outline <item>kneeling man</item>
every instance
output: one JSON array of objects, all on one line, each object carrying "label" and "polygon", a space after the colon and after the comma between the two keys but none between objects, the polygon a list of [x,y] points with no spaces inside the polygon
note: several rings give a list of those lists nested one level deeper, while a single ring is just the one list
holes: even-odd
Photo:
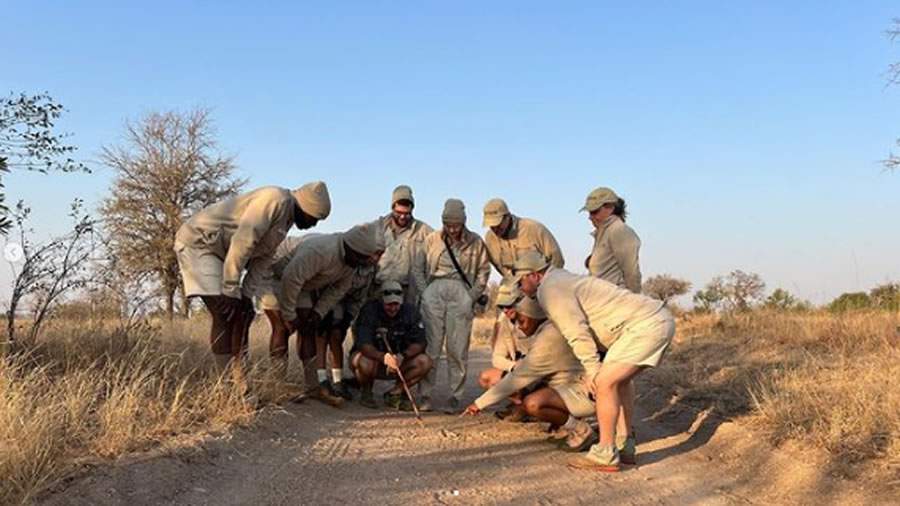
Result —
[{"label": "kneeling man", "polygon": [[543,382],[537,390],[527,395],[523,400],[524,409],[528,415],[557,427],[557,437],[566,441],[561,445],[564,450],[576,452],[587,450],[597,439],[592,427],[580,418],[592,415],[595,407],[581,383],[584,370],[563,336],[547,317],[537,302],[529,297],[523,297],[516,307],[518,328],[527,336],[533,336],[534,340],[527,355],[521,359],[513,370],[466,409],[466,414],[473,415],[515,393]]},{"label": "kneeling man", "polygon": [[360,405],[372,408],[377,407],[372,390],[375,379],[395,380],[394,386],[384,394],[385,405],[405,410],[412,410],[411,404],[404,396],[402,384],[396,371],[401,371],[409,387],[418,383],[432,368],[432,360],[425,352],[427,344],[425,329],[418,312],[414,306],[403,302],[403,288],[397,281],[385,281],[380,288],[381,299],[368,302],[362,309],[354,324],[355,343],[351,356],[351,366],[361,387]]}]

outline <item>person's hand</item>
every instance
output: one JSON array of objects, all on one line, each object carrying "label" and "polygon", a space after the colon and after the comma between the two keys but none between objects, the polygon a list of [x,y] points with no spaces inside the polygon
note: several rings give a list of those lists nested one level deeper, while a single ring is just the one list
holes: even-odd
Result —
[{"label": "person's hand", "polygon": [[585,392],[590,394],[595,392],[595,383],[596,379],[599,374],[599,369],[587,372],[582,376],[582,386]]},{"label": "person's hand", "polygon": [[460,414],[460,417],[469,416],[474,416],[480,414],[481,410],[476,404],[472,403]]},{"label": "person's hand", "polygon": [[399,370],[401,363],[397,356],[389,353],[385,353],[383,361],[386,367],[390,370]]}]

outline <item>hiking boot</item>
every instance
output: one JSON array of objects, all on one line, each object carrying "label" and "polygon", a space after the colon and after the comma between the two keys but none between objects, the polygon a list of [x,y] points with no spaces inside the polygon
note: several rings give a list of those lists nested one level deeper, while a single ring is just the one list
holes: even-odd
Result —
[{"label": "hiking boot", "polygon": [[557,426],[551,430],[548,430],[548,434],[547,441],[558,444],[566,439],[569,435],[569,431],[561,426]]},{"label": "hiking boot", "polygon": [[352,393],[347,385],[342,381],[333,385],[333,391],[338,395],[344,399],[348,401],[352,401],[353,397]]},{"label": "hiking boot", "polygon": [[373,392],[370,390],[363,390],[361,393],[359,403],[363,406],[372,409],[377,409],[378,406],[374,398]]},{"label": "hiking boot", "polygon": [[621,439],[617,436],[616,446],[618,451],[621,464],[630,465],[636,465],[636,439],[634,434]]},{"label": "hiking boot", "polygon": [[410,400],[406,398],[404,398],[398,403],[397,408],[398,410],[406,412],[410,412],[414,411],[413,406]]},{"label": "hiking boot", "polygon": [[420,412],[429,412],[433,411],[433,407],[429,397],[424,397],[419,400],[418,407]]},{"label": "hiking boot", "polygon": [[325,381],[320,383],[318,388],[311,392],[310,398],[311,397],[321,401],[333,407],[339,407],[343,405],[344,400],[335,393],[328,382]]},{"label": "hiking boot", "polygon": [[398,409],[403,399],[402,395],[398,393],[385,392],[383,396],[385,406],[395,408],[393,409]]},{"label": "hiking boot", "polygon": [[615,446],[600,447],[599,444],[594,446],[583,456],[578,456],[573,458],[568,461],[568,467],[575,469],[586,470],[600,472],[618,472],[620,469],[620,460],[618,452]]},{"label": "hiking boot", "polygon": [[583,452],[589,449],[597,440],[597,435],[590,426],[589,424],[582,420],[578,420],[575,428],[570,431],[565,439],[560,444],[560,448],[568,452]]}]

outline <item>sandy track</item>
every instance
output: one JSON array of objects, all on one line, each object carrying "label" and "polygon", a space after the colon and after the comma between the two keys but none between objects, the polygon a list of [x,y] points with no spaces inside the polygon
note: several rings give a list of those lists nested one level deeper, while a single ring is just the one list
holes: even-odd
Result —
[{"label": "sandy track", "polygon": [[[712,423],[701,414],[672,411],[665,401],[668,392],[644,393],[638,426],[640,466],[612,475],[568,470],[564,463],[569,456],[545,442],[541,424],[508,424],[487,415],[465,419],[436,413],[428,414],[423,428],[409,414],[362,408],[356,402],[337,410],[315,402],[267,409],[252,427],[164,455],[111,466],[100,466],[61,486],[42,502],[48,505],[120,504],[124,505],[353,504],[573,504],[749,504],[785,500],[785,486],[766,479],[768,489],[758,484],[760,474],[749,459],[744,466],[734,465],[748,454],[738,441],[746,437],[731,424]],[[813,463],[789,481],[796,490],[812,487],[813,496],[791,494],[791,503],[823,503],[816,495],[818,474]],[[489,363],[485,350],[473,350],[472,369],[477,372]],[[478,388],[470,384],[467,401],[477,396]],[[769,461],[766,469],[774,470],[785,463]],[[840,498],[841,502],[857,502],[854,496]]]}]

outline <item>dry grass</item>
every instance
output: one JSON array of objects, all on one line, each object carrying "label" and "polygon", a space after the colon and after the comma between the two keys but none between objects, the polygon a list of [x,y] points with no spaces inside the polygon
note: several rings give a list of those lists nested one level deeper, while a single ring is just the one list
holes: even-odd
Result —
[{"label": "dry grass", "polygon": [[895,313],[869,312],[836,316],[826,312],[800,313],[759,311],[751,313],[719,317],[712,315],[700,316],[681,322],[675,346],[660,368],[651,373],[654,383],[674,386],[678,402],[702,409],[711,409],[720,417],[730,418],[746,414],[776,445],[790,439],[828,451],[835,469],[850,475],[863,463],[879,467],[888,481],[900,478],[900,391],[896,384],[900,375],[900,321]]},{"label": "dry grass", "polygon": [[[245,382],[238,376],[222,377],[211,370],[207,346],[202,336],[207,323],[201,321],[157,328],[146,327],[127,333],[104,326],[91,326],[84,322],[56,322],[39,342],[29,344],[18,354],[0,362],[0,477],[0,504],[24,503],[68,473],[76,462],[92,457],[108,458],[152,447],[180,435],[219,431],[235,424],[245,424],[252,419],[255,410],[244,402]],[[292,390],[290,385],[258,369],[252,376],[255,380],[254,391],[265,402],[281,400]]]}]

